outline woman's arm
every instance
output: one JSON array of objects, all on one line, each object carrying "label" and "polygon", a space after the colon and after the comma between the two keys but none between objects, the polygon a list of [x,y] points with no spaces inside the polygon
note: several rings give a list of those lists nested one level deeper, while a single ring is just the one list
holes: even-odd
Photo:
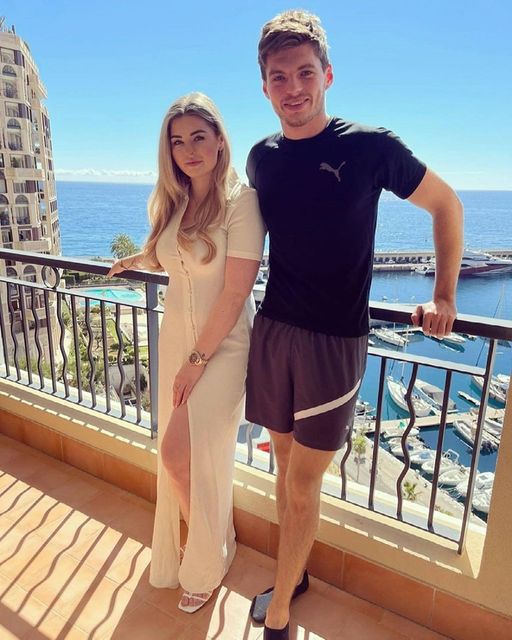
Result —
[{"label": "woman's arm", "polygon": [[[246,300],[251,293],[258,271],[260,264],[258,260],[230,257],[226,257],[224,286],[214,304],[203,329],[193,349],[199,352],[206,361],[212,358],[221,343],[234,327],[239,318]],[[187,361],[182,366],[175,379],[173,389],[173,403],[174,407],[187,402],[191,392],[202,374],[206,365],[193,365]]]},{"label": "woman's arm", "polygon": [[112,266],[107,274],[107,277],[111,277],[126,270],[148,270],[155,271],[155,268],[145,263],[145,257],[143,252],[138,252],[138,253],[128,256],[116,261]]}]

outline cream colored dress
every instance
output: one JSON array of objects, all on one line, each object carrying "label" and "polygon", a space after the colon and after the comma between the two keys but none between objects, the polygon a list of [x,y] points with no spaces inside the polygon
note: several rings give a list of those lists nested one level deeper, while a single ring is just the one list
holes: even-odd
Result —
[{"label": "cream colored dress", "polygon": [[[200,593],[212,590],[219,585],[229,568],[235,553],[235,535],[232,516],[233,474],[236,437],[243,406],[248,349],[255,303],[250,296],[235,327],[219,346],[192,392],[187,404],[189,424],[191,454],[190,519],[186,551],[180,566],[179,557],[180,541],[179,506],[159,453],[157,499],[153,538],[150,583],[156,587],[176,588],[180,585],[189,592]],[[196,242],[191,252],[177,245],[177,231],[187,203],[173,217],[159,239],[156,249],[159,262],[169,275],[164,314],[159,339],[159,366],[158,419],[159,441],[163,438],[172,412],[172,386],[176,374],[191,352],[223,287],[226,256],[261,260],[264,232],[255,191],[238,183],[231,191],[224,222],[211,234],[217,246],[217,255],[208,265],[200,262],[206,250],[203,242]]]}]

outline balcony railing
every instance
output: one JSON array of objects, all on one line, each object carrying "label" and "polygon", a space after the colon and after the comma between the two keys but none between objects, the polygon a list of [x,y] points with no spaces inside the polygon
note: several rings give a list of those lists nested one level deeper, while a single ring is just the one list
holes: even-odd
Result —
[{"label": "balcony railing", "polygon": [[[356,445],[349,441],[339,460],[337,497],[456,542],[461,554],[472,515],[473,497],[482,442],[489,437],[486,431],[488,401],[498,340],[512,341],[512,322],[474,316],[461,316],[455,321],[454,331],[486,339],[488,350],[484,367],[437,359],[376,347],[369,347],[369,356],[379,362],[379,378],[376,413],[372,421],[363,423],[364,430],[360,433],[372,446],[369,486],[354,491],[354,484],[347,477],[347,462]],[[0,376],[105,414],[118,417],[148,429],[152,438],[157,430],[157,388],[159,320],[163,310],[159,302],[158,287],[168,285],[168,276],[143,272],[124,272],[123,280],[140,282],[144,292],[140,300],[117,299],[113,287],[103,296],[96,290],[63,286],[62,271],[77,272],[102,279],[110,268],[101,263],[0,249],[0,259],[42,267],[42,282],[29,282],[10,277],[0,277],[0,334],[4,357],[0,364]],[[453,375],[476,376],[481,382],[481,396],[474,420],[473,441],[470,465],[466,472],[467,491],[459,517],[446,518],[437,504],[442,491],[438,485],[444,462],[445,437],[450,419],[449,396]],[[430,494],[426,508],[411,509],[411,502],[405,502],[407,479],[412,466],[409,444],[412,431],[418,423],[414,391],[419,366],[441,371],[445,380],[440,409],[432,419],[438,426],[437,441],[431,461]],[[399,433],[403,462],[392,492],[384,498],[379,486],[379,462],[390,454],[381,447],[381,434],[390,426],[385,424],[383,412],[387,367],[390,362],[401,363],[412,370],[404,392],[409,415]],[[410,309],[403,306],[373,303],[370,308],[372,320],[410,325]],[[246,425],[243,439],[247,444],[245,462],[250,465],[256,464],[256,449],[253,434],[255,425]],[[274,472],[274,460],[271,449],[265,458],[268,471]],[[126,397],[126,388],[131,388],[130,399]],[[258,455],[260,469],[262,457]]]}]

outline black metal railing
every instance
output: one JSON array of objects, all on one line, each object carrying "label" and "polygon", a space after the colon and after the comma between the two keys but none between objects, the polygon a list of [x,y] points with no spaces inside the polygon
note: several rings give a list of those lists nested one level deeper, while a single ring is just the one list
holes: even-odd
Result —
[{"label": "black metal railing", "polygon": [[[63,273],[70,277],[80,274],[99,279],[88,284],[88,289],[109,283],[104,278],[110,267],[104,263],[25,252],[0,249],[0,260],[23,264],[42,267],[38,281],[34,282],[0,275],[0,333],[1,343],[0,376],[34,388],[108,415],[116,416],[146,428],[153,438],[157,429],[157,388],[159,319],[163,310],[159,303],[158,287],[168,285],[168,276],[144,272],[123,272],[124,283],[138,281],[143,292],[142,300],[116,300],[111,292],[104,296],[80,286],[62,285]],[[461,553],[472,514],[472,504],[481,446],[484,437],[488,400],[498,340],[512,340],[512,322],[476,316],[461,316],[455,322],[454,331],[482,338],[489,342],[485,368],[373,346],[369,347],[369,356],[378,360],[380,365],[376,413],[371,422],[372,444],[371,465],[368,486],[356,496],[347,474],[347,462],[354,448],[350,439],[338,462],[339,474],[339,497],[456,542]],[[440,522],[437,505],[440,489],[438,485],[444,454],[444,443],[448,422],[448,403],[453,374],[475,376],[482,381],[481,396],[474,426],[471,460],[467,473],[467,491],[457,529]],[[404,489],[412,464],[409,449],[409,439],[417,421],[413,392],[419,366],[443,371],[444,383],[441,407],[435,420],[438,430],[428,505],[423,509],[411,510],[411,503],[404,500]],[[379,461],[390,454],[381,447],[381,437],[386,426],[383,417],[387,365],[397,361],[412,369],[404,396],[408,408],[409,418],[400,433],[400,444],[403,460],[402,466],[396,477],[394,490],[385,504],[379,485]],[[372,321],[410,325],[410,308],[396,304],[372,303],[370,309]],[[244,440],[247,445],[246,464],[255,465],[255,433],[257,425],[245,426]],[[275,468],[273,451],[270,447],[264,464],[272,474]],[[125,395],[126,382],[132,380],[130,398]]]},{"label": "black metal railing", "polygon": [[[86,286],[65,286],[61,278],[66,271],[91,277],[105,277],[110,267],[103,263],[51,256],[35,253],[0,249],[0,259],[42,267],[41,276],[36,282],[10,277],[0,277],[0,329],[3,358],[0,363],[1,376],[43,391],[108,415],[116,416],[148,429],[154,438],[157,428],[157,389],[159,317],[163,310],[158,301],[158,286],[168,284],[167,276],[145,272],[125,272],[122,279],[139,282],[142,294],[139,300],[115,299],[115,284],[105,296],[87,290],[99,287],[94,280]],[[127,382],[132,392],[131,396],[125,392]],[[146,344],[141,345],[141,334],[145,334]]]}]

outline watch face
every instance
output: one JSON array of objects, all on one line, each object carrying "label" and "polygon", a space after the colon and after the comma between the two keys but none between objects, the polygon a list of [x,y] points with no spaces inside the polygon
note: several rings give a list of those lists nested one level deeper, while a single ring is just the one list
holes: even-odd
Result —
[{"label": "watch face", "polygon": [[199,354],[196,352],[192,352],[189,358],[190,363],[193,364],[197,364],[199,361]]}]

